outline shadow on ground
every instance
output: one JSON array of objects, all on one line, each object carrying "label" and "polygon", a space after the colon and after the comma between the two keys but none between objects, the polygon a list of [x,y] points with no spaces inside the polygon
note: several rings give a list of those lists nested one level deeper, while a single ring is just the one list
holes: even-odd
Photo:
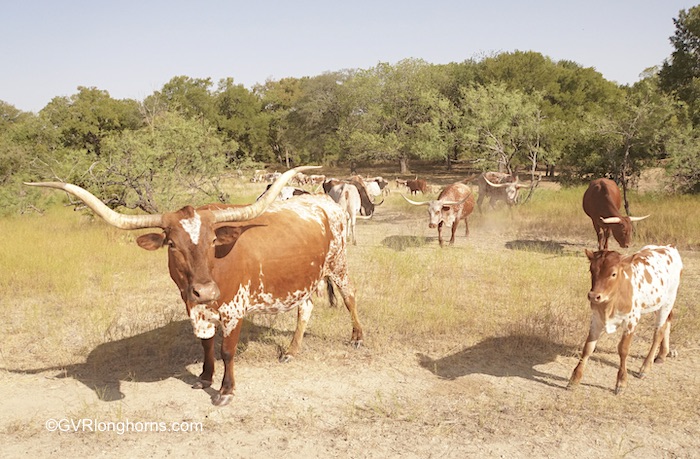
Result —
[{"label": "shadow on ground", "polygon": [[[560,355],[571,355],[575,350],[570,347],[546,341],[536,336],[516,335],[510,336],[488,338],[470,347],[465,348],[447,356],[435,358],[422,354],[418,354],[419,363],[422,367],[443,379],[454,380],[461,377],[473,374],[482,374],[500,377],[518,377],[539,382],[546,385],[559,388],[565,387],[568,379],[536,370],[534,367],[553,362]],[[552,380],[562,382],[562,384],[553,383]]]},{"label": "shadow on ground", "polygon": [[[140,382],[152,382],[163,381],[170,378],[176,378],[191,386],[197,381],[198,375],[192,374],[186,367],[191,364],[202,362],[203,354],[201,343],[193,334],[189,319],[170,323],[162,327],[126,338],[101,344],[94,348],[88,355],[84,363],[28,370],[6,370],[20,374],[35,374],[53,371],[58,371],[57,378],[69,377],[78,380],[94,391],[100,400],[107,401],[122,400],[125,396],[121,390],[121,381]],[[256,325],[245,320],[239,342],[239,353],[251,341],[261,341],[269,332],[269,328]],[[217,359],[222,337],[218,333],[216,347]],[[215,387],[223,375],[215,375]],[[212,389],[206,389],[213,396],[216,392]]]},{"label": "shadow on ground", "polygon": [[579,250],[568,250],[565,247],[571,244],[548,240],[515,240],[506,242],[505,247],[511,250],[527,251],[560,256],[578,256],[580,252]]},{"label": "shadow on ground", "polygon": [[396,251],[402,251],[408,248],[412,248],[421,247],[429,243],[433,238],[429,238],[421,236],[410,236],[395,235],[384,238],[380,243],[385,247],[386,247]]}]

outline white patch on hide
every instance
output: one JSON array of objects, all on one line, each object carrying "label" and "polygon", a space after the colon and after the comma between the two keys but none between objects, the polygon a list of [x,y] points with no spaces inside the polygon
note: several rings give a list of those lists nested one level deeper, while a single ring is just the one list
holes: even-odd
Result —
[{"label": "white patch on hide", "polygon": [[201,226],[201,220],[199,214],[195,212],[194,218],[180,220],[180,223],[184,231],[188,233],[190,237],[192,242],[196,245],[198,244]]},{"label": "white patch on hide", "polygon": [[219,322],[220,314],[205,305],[196,305],[190,309],[190,318],[192,322],[194,334],[201,339],[208,339],[214,337],[216,330],[216,323]]}]

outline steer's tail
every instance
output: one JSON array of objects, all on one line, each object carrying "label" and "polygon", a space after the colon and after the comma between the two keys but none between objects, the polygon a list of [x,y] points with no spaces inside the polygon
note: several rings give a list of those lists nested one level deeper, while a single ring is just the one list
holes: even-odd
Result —
[{"label": "steer's tail", "polygon": [[336,307],[338,306],[338,302],[336,296],[334,288],[333,283],[329,277],[326,277],[325,282],[326,282],[328,297],[329,305],[332,307]]}]

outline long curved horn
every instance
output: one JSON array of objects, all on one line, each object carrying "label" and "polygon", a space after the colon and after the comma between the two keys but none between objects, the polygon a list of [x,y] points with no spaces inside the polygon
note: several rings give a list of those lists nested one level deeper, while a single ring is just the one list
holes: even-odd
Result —
[{"label": "long curved horn", "polygon": [[400,195],[409,203],[413,205],[421,206],[422,205],[428,205],[430,201],[422,202],[413,201],[409,199],[402,194]]},{"label": "long curved horn", "polygon": [[53,188],[63,190],[73,195],[84,202],[89,208],[109,224],[120,229],[131,230],[137,229],[162,227],[162,217],[160,214],[154,215],[129,215],[116,212],[108,207],[98,198],[88,191],[78,186],[72,184],[60,182],[25,182],[24,184],[30,186]]},{"label": "long curved horn", "polygon": [[253,219],[263,213],[267,208],[277,197],[288,181],[298,173],[307,170],[318,169],[322,166],[302,166],[288,170],[284,173],[274,182],[263,196],[256,202],[247,206],[241,207],[213,210],[212,212],[215,217],[215,222],[219,223],[224,222],[228,222],[245,221]]},{"label": "long curved horn", "polygon": [[621,223],[621,218],[619,217],[611,217],[603,218],[605,217],[600,217],[601,221],[606,224],[617,224]]},{"label": "long curved horn", "polygon": [[649,217],[650,215],[651,214],[641,217],[629,217],[629,218],[631,222],[635,222],[640,221]]},{"label": "long curved horn", "polygon": [[487,176],[483,176],[484,180],[491,186],[497,188],[501,188],[507,186],[512,185],[512,183],[507,183],[495,184],[489,181],[486,177]]},{"label": "long curved horn", "polygon": [[381,202],[377,203],[373,203],[374,206],[377,207],[383,204],[385,200],[385,198],[383,198]]}]

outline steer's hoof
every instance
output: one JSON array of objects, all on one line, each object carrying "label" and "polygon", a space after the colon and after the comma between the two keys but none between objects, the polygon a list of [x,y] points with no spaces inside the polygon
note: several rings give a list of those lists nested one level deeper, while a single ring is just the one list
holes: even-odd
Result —
[{"label": "steer's hoof", "polygon": [[194,384],[192,386],[193,389],[204,389],[208,388],[212,385],[212,381],[199,380]]},{"label": "steer's hoof", "polygon": [[578,383],[570,381],[567,385],[567,390],[573,391],[577,389],[579,385]]},{"label": "steer's hoof", "polygon": [[289,363],[294,360],[294,357],[292,355],[288,354],[284,354],[279,357],[279,362],[282,363]]},{"label": "steer's hoof", "polygon": [[620,395],[624,392],[625,388],[624,386],[617,386],[614,391],[615,396],[616,395]]},{"label": "steer's hoof", "polygon": [[350,343],[353,348],[358,349],[362,346],[363,341],[361,340],[354,340]]},{"label": "steer's hoof", "polygon": [[671,358],[675,358],[674,359],[678,357],[678,351],[676,349],[671,349],[668,356]]},{"label": "steer's hoof", "polygon": [[217,406],[225,406],[229,404],[232,400],[233,398],[233,394],[223,394],[219,393],[212,399],[212,403]]},{"label": "steer's hoof", "polygon": [[637,374],[638,379],[645,379],[647,375],[645,372],[641,371]]}]

